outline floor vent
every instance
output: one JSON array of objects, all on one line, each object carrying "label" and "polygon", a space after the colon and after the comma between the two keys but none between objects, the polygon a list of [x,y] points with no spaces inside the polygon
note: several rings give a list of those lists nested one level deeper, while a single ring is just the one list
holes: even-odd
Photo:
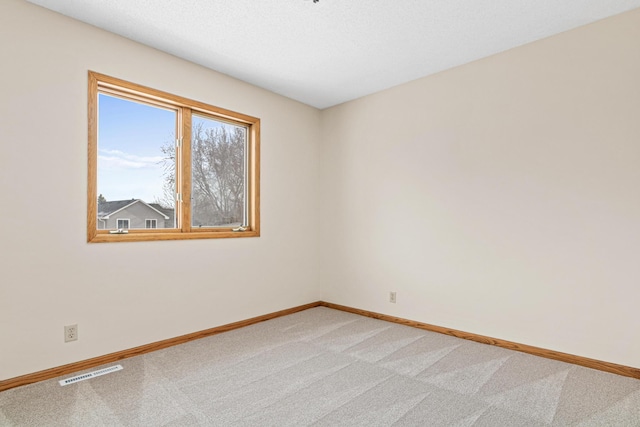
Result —
[{"label": "floor vent", "polygon": [[95,371],[84,374],[79,375],[74,377],[63,380],[59,380],[59,385],[63,386],[85,380],[107,374],[124,369],[121,365],[116,365],[111,367],[105,368]]}]

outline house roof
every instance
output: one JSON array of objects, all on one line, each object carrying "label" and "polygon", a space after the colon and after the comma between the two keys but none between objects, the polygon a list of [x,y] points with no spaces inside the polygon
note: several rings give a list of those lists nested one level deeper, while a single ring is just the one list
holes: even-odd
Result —
[{"label": "house roof", "polygon": [[98,203],[98,217],[107,217],[115,212],[119,211],[122,209],[135,202],[135,199],[128,200],[108,201]]},{"label": "house roof", "polygon": [[174,216],[175,210],[171,208],[167,208],[163,207],[160,204],[154,203],[147,204],[160,212],[162,212],[167,218],[164,219],[169,219],[172,221],[174,220]]},{"label": "house roof", "polygon": [[107,201],[98,203],[98,217],[102,219],[108,219],[112,215],[136,203],[141,203],[163,216],[165,220],[173,216],[168,214],[168,210],[155,203],[149,204],[140,199],[127,199],[129,200]]}]

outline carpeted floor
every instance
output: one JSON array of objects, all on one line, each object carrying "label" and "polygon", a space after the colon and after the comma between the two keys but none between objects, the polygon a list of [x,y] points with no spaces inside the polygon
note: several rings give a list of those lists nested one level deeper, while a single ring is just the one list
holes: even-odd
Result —
[{"label": "carpeted floor", "polygon": [[53,380],[0,392],[0,426],[419,426],[640,426],[640,380],[619,376],[325,308],[319,307],[244,328],[122,361],[123,370],[63,387]]}]

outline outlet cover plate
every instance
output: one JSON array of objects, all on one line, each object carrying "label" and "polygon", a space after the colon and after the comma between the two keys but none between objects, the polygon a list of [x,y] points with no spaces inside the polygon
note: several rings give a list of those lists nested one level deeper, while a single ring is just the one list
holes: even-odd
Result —
[{"label": "outlet cover plate", "polygon": [[77,324],[75,325],[68,325],[64,327],[64,341],[67,342],[76,341],[78,338],[78,329]]}]

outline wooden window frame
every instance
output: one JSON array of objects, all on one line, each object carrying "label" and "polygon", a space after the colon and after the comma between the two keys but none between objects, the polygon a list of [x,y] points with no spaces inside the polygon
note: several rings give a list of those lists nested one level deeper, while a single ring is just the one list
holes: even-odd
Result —
[{"label": "wooden window frame", "polygon": [[[122,80],[95,72],[89,70],[88,77],[88,188],[87,211],[87,241],[91,243],[222,238],[260,237],[260,119]],[[151,104],[166,106],[178,110],[177,135],[182,141],[176,166],[177,189],[181,195],[181,201],[176,202],[175,216],[178,228],[168,229],[129,229],[127,233],[113,233],[109,230],[97,230],[97,177],[98,157],[98,96],[101,92]],[[248,139],[246,181],[247,224],[235,229],[226,227],[196,228],[191,226],[191,113],[201,113],[217,119],[246,127]]]}]

